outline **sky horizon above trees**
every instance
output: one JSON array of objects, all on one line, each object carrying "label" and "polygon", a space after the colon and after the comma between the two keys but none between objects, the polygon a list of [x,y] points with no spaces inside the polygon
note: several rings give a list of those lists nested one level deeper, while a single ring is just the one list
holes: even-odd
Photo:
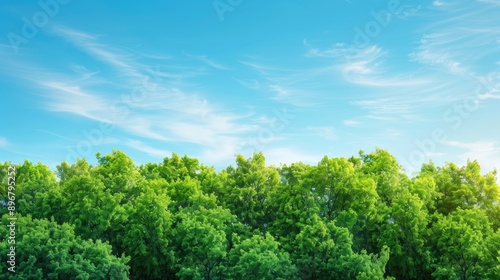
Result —
[{"label": "sky horizon above trees", "polygon": [[264,151],[270,164],[299,162],[316,164],[325,154],[332,157],[349,157],[359,150],[388,149],[410,173],[431,160],[439,166],[451,161],[464,166],[468,160],[478,160],[484,170],[500,169],[500,136],[493,121],[499,118],[500,89],[498,16],[500,7],[497,0],[450,1],[440,0],[411,1],[407,0],[281,2],[233,0],[202,1],[198,3],[175,1],[122,2],[44,0],[31,3],[8,2],[0,8],[0,73],[1,103],[0,158],[21,162],[26,158],[47,164],[53,169],[62,161],[75,162],[78,156],[93,161],[96,152],[109,153],[114,149],[124,150],[139,163],[157,162],[174,152],[190,155],[221,170],[232,162],[235,154],[252,155],[254,151]]}]

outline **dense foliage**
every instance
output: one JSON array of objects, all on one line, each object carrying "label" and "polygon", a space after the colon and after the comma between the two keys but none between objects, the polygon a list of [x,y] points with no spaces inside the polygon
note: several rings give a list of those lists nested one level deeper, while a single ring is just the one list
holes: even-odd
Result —
[{"label": "dense foliage", "polygon": [[[2,261],[0,279],[292,279],[500,279],[500,189],[496,182],[496,171],[482,175],[479,164],[472,160],[461,168],[450,162],[442,167],[426,163],[413,178],[408,177],[394,157],[384,150],[378,149],[371,153],[349,158],[324,158],[315,166],[299,163],[278,167],[266,165],[262,153],[254,153],[251,158],[237,156],[235,165],[218,172],[195,159],[174,154],[160,163],[150,163],[138,166],[123,152],[117,151],[105,156],[97,155],[98,165],[92,166],[83,158],[72,164],[63,162],[54,174],[47,166],[26,161],[16,170],[17,254],[15,273],[8,271],[6,262]],[[7,172],[10,162],[0,164],[0,214],[3,225],[7,225]],[[5,257],[9,251],[9,243],[0,242],[0,255]],[[2,238],[8,236],[8,228],[2,225],[0,232]]]}]

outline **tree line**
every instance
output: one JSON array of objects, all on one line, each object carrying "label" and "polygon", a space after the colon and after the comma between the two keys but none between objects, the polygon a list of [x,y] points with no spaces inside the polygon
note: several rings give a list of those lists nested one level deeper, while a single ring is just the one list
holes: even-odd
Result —
[{"label": "tree line", "polygon": [[[377,149],[372,152],[346,158],[325,157],[316,165],[297,163],[279,166],[267,166],[263,153],[254,153],[249,159],[237,154],[235,165],[219,171],[192,158],[175,154],[159,163],[136,164],[121,150],[104,156],[98,153],[95,167],[82,158],[71,164],[62,162],[54,173],[48,166],[26,161],[16,167],[16,273],[9,271],[5,257],[12,246],[6,242],[10,228],[0,226],[1,279],[305,279],[500,279],[500,189],[496,182],[496,170],[483,175],[477,161],[469,161],[462,168],[453,163],[437,166],[431,162],[423,165],[411,178],[387,150]],[[8,169],[10,162],[0,163],[0,214],[3,226],[8,224]]]}]

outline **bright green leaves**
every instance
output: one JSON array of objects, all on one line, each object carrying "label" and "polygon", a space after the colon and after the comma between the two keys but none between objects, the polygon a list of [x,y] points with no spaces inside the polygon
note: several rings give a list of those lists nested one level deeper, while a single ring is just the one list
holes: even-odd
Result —
[{"label": "bright green leaves", "polygon": [[464,210],[460,209],[445,217],[439,217],[432,229],[432,236],[435,246],[435,255],[437,258],[433,275],[436,279],[447,279],[451,278],[464,279],[487,279],[489,263],[491,263],[490,257],[495,257],[490,254],[486,243],[492,233],[486,216],[481,210],[477,209]]},{"label": "bright green leaves", "polygon": [[486,255],[488,260],[487,263],[488,270],[487,274],[490,279],[496,279],[500,278],[500,231],[497,230],[494,234],[490,235],[486,241],[487,246],[488,250]]},{"label": "bright green leaves", "polygon": [[114,150],[112,154],[103,157],[99,154],[97,154],[97,158],[99,165],[94,168],[92,173],[102,181],[106,188],[112,194],[116,194],[123,197],[125,200],[129,199],[128,193],[132,191],[139,184],[141,177],[138,168],[136,168],[132,160],[123,152]]},{"label": "bright green leaves", "polygon": [[115,225],[118,227],[123,227],[123,232],[118,231],[117,239],[124,253],[132,258],[131,269],[131,274],[134,278],[141,279],[159,279],[164,275],[168,274],[174,265],[174,257],[169,245],[169,240],[172,235],[171,230],[172,220],[172,216],[168,210],[169,199],[161,189],[157,188],[156,183],[152,187],[145,186],[142,193],[134,200],[125,205],[126,220],[123,224]]},{"label": "bright green leaves", "polygon": [[181,211],[186,208],[195,210],[200,207],[209,208],[209,209],[217,207],[216,198],[217,197],[208,195],[202,192],[201,187],[199,181],[187,178],[182,181],[177,181],[172,183],[168,186],[167,195],[172,199],[172,203],[169,205],[169,209],[174,213]]},{"label": "bright green leaves", "polygon": [[183,180],[187,178],[196,178],[198,173],[199,173],[200,167],[197,159],[191,158],[185,156],[181,158],[177,154],[173,153],[171,158],[165,158],[162,165],[160,166],[159,171],[160,176],[169,182],[174,182],[179,180]]},{"label": "bright green leaves", "polygon": [[304,177],[304,186],[312,191],[315,200],[320,210],[320,216],[330,220],[336,219],[342,212],[351,210],[361,215],[368,215],[372,211],[378,197],[375,182],[362,174],[355,171],[353,164],[344,158],[334,158],[330,159],[325,157],[318,165],[310,170]]},{"label": "bright green leaves", "polygon": [[[54,173],[46,166],[39,163],[35,165],[30,162],[26,161],[24,163],[16,168],[15,188],[14,192],[16,197],[15,204],[16,202],[16,211],[19,213],[37,213],[39,209],[37,207],[40,203],[40,196],[52,188],[56,187],[56,178]],[[1,190],[2,200],[7,197],[7,185],[8,185],[6,172],[2,176]],[[6,171],[9,164],[6,163],[2,168]],[[1,215],[5,212],[0,212]]]},{"label": "bright green leaves", "polygon": [[429,272],[428,268],[431,262],[430,253],[426,246],[426,242],[427,234],[426,230],[428,224],[427,213],[424,209],[423,203],[418,196],[410,194],[407,190],[404,190],[393,199],[392,207],[388,209],[387,220],[382,226],[380,243],[391,248],[391,257],[388,264],[388,269],[393,272],[392,276],[396,276],[397,279],[425,279]]},{"label": "bright green leaves", "polygon": [[394,157],[384,150],[377,148],[376,151],[369,154],[364,154],[361,150],[360,157],[362,162],[360,168],[361,172],[367,175],[375,181],[376,183],[377,192],[380,198],[385,204],[390,205],[394,196],[403,188],[408,184],[408,177],[404,174],[401,166]]},{"label": "bright green leaves", "polygon": [[[282,183],[273,191],[269,195],[269,206],[273,217],[269,226],[269,231],[281,241],[283,246],[287,247],[291,246],[291,242],[300,231],[301,227],[306,224],[307,219],[314,215],[318,215],[319,210],[309,189],[303,185],[303,178],[310,169],[310,167],[300,163],[289,166],[285,166],[281,168],[280,173]],[[286,248],[288,251],[292,248]]]},{"label": "bright green leaves", "polygon": [[75,232],[84,238],[97,239],[104,239],[106,235],[106,231],[110,230],[111,222],[117,213],[122,195],[118,194],[114,195],[101,181],[94,177],[86,175],[72,178],[62,186],[61,194],[63,209],[58,213],[52,213],[57,221],[65,221],[69,222],[75,226]]},{"label": "bright green leaves", "polygon": [[279,248],[279,243],[267,232],[265,236],[255,235],[248,239],[246,239],[236,245],[229,253],[228,270],[228,279],[247,279],[274,280],[297,279],[297,269],[292,263],[288,254]]},{"label": "bright green leaves", "polygon": [[411,193],[416,195],[422,200],[427,211],[433,213],[436,209],[436,203],[438,199],[442,197],[442,193],[438,193],[436,183],[431,174],[422,173],[415,177],[410,185],[409,189]]},{"label": "bright green leaves", "polygon": [[82,159],[77,159],[76,163],[70,166],[67,162],[64,162],[56,167],[57,171],[57,174],[59,178],[61,183],[63,183],[69,180],[74,177],[79,176],[90,175],[91,166],[88,164],[86,160]]},{"label": "bright green leaves", "polygon": [[291,254],[293,259],[299,270],[301,279],[384,279],[385,266],[389,258],[389,249],[385,246],[379,256],[371,255],[367,255],[365,250],[358,254],[352,251],[352,237],[348,229],[336,226],[334,222],[323,223],[316,214],[308,220],[308,224],[303,227],[294,242],[295,248]]},{"label": "bright green leaves", "polygon": [[278,173],[274,168],[265,166],[265,157],[260,153],[254,153],[252,158],[246,159],[242,156],[238,155],[236,160],[237,164],[237,169],[231,168],[226,169],[228,174],[224,193],[222,196],[222,205],[231,210],[240,220],[244,224],[249,226],[253,229],[259,229],[263,230],[269,222],[269,209],[267,201],[269,193],[279,184],[279,177]]},{"label": "bright green leaves", "polygon": [[[52,221],[32,219],[28,217],[19,217],[16,223],[16,243],[11,246],[16,246],[16,274],[9,272],[6,267],[6,262],[2,262],[2,270],[0,278],[5,279],[128,279],[127,257],[118,258],[112,255],[110,246],[100,241],[83,240],[74,234],[73,227],[67,224],[59,225]],[[7,255],[10,245],[5,242],[0,242],[0,252],[3,256]],[[0,226],[0,236],[6,236],[8,228]],[[6,219],[2,219],[2,223],[6,225]]]},{"label": "bright green leaves", "polygon": [[435,168],[435,172],[428,172],[434,179],[436,183],[437,189],[440,194],[437,204],[437,210],[443,214],[448,214],[454,211],[458,208],[467,209],[478,207],[485,210],[490,214],[494,212],[500,198],[500,189],[495,181],[495,173],[489,173],[483,176],[480,172],[480,167],[476,161],[469,161],[466,166],[460,168],[454,164],[450,163],[443,167]]},{"label": "bright green leaves", "polygon": [[[16,210],[20,215],[30,215],[36,219],[20,217],[18,231],[19,272],[16,276],[1,274],[2,278],[25,279],[135,279],[392,279],[500,279],[500,189],[496,182],[496,172],[482,175],[477,162],[469,162],[463,168],[450,163],[438,168],[431,163],[423,165],[420,172],[410,180],[393,156],[386,151],[378,149],[371,153],[349,158],[324,158],[316,165],[296,163],[279,167],[266,166],[262,153],[255,153],[249,159],[237,155],[236,166],[218,172],[212,167],[200,165],[197,159],[173,154],[159,163],[147,163],[139,167],[123,152],[115,151],[105,156],[97,155],[98,165],[92,166],[82,159],[71,165],[64,162],[57,167],[58,182],[47,166],[26,162],[17,169]],[[5,211],[6,169],[10,163],[3,163],[0,168],[2,202],[0,208]],[[6,242],[0,244],[0,253],[5,254]],[[6,234],[6,227],[0,229],[0,234]]]},{"label": "bright green leaves", "polygon": [[219,207],[212,209],[206,209],[202,207],[194,211],[187,211],[179,213],[176,218],[176,223],[174,231],[175,247],[178,271],[177,276],[181,279],[221,279],[224,271],[223,266],[223,262],[226,258],[229,247],[228,234],[230,225],[235,223],[235,218],[229,211]]},{"label": "bright green leaves", "polygon": [[308,220],[308,224],[304,226],[294,240],[294,244],[296,247],[296,252],[291,253],[300,272],[300,279],[329,279],[330,272],[328,269],[328,263],[331,262],[331,258],[335,258],[335,241],[330,237],[330,232],[326,224],[321,221],[318,216],[315,215]]}]

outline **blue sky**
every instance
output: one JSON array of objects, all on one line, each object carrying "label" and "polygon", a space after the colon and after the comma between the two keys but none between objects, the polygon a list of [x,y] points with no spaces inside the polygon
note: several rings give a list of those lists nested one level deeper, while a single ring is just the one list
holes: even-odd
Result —
[{"label": "blue sky", "polygon": [[469,159],[478,159],[485,172],[500,167],[500,106],[500,0],[436,1],[387,0],[381,1],[267,1],[257,0],[183,1],[99,1],[43,0],[37,3],[33,1],[7,1],[0,9],[0,75],[1,101],[0,161],[19,162],[27,159],[54,167],[63,161],[74,162],[78,156],[95,162],[95,152],[108,153],[113,149],[123,150],[138,163],[159,162],[173,152],[198,158],[203,163],[221,168],[234,163],[235,154],[251,155],[254,150],[263,151],[269,164],[300,162],[315,164],[325,155],[336,157],[356,155],[359,150],[371,151],[378,147],[389,150],[410,173],[430,160],[438,164],[453,161],[462,165]]}]

